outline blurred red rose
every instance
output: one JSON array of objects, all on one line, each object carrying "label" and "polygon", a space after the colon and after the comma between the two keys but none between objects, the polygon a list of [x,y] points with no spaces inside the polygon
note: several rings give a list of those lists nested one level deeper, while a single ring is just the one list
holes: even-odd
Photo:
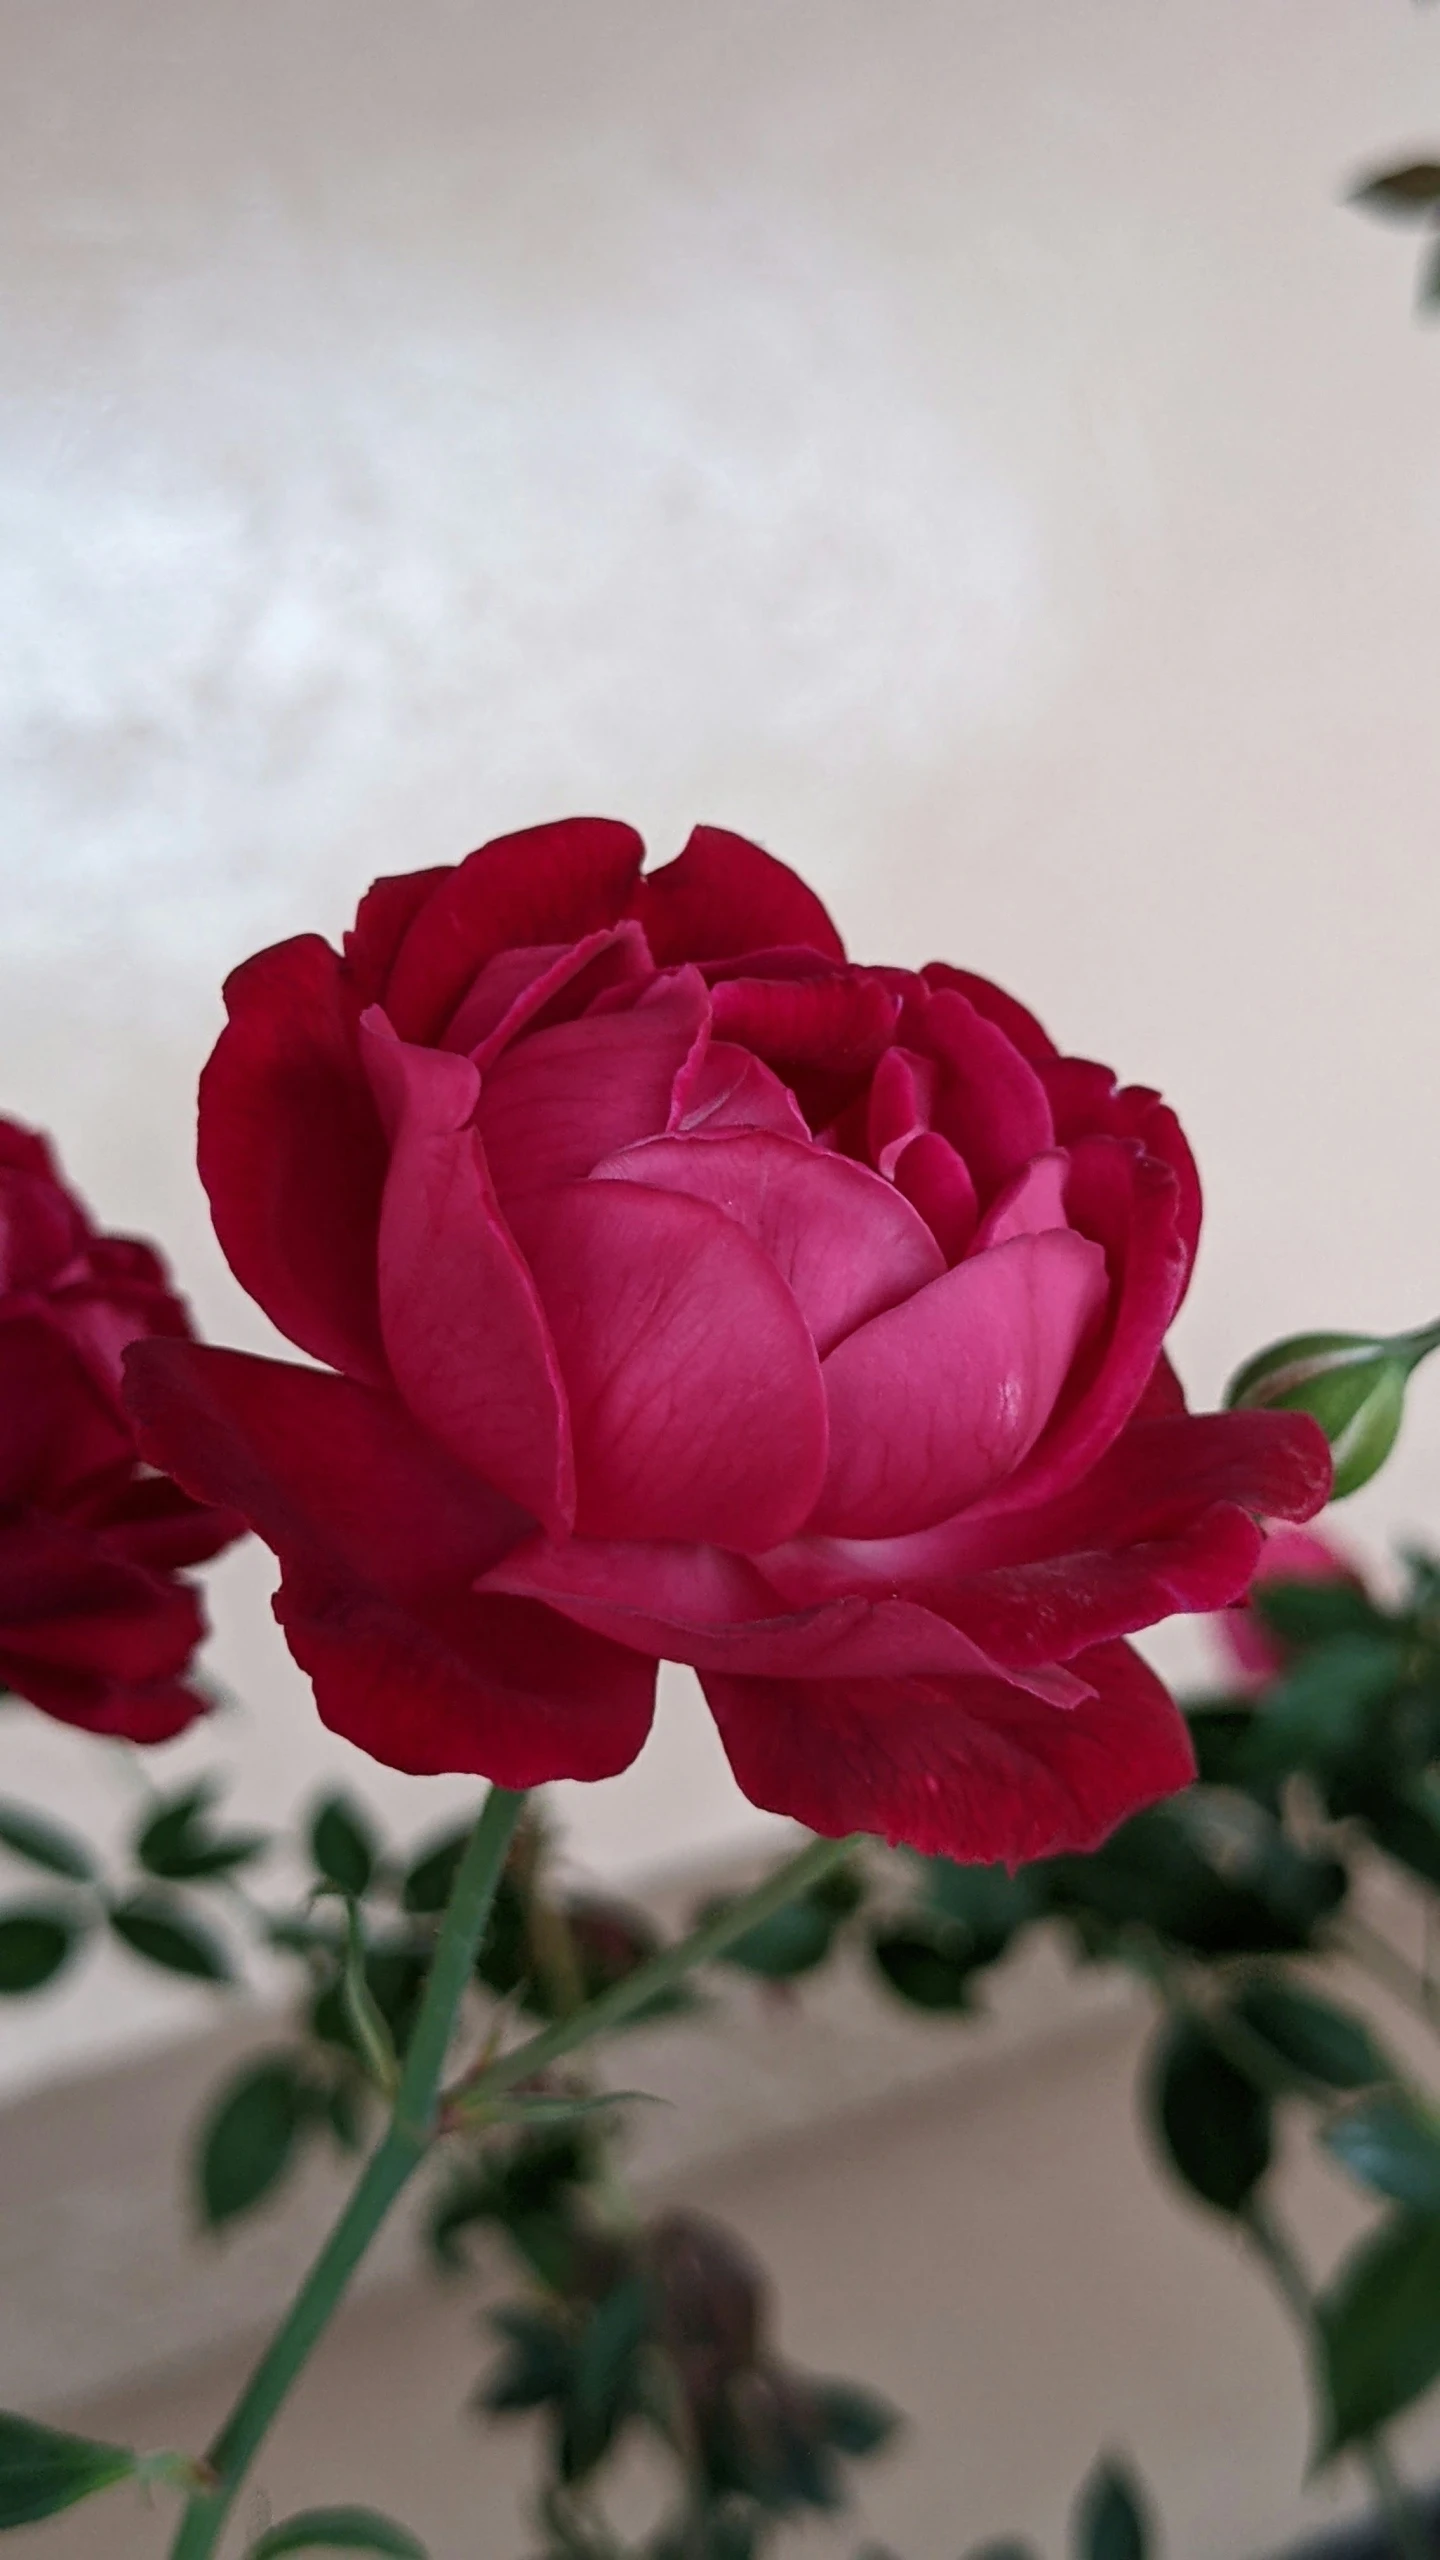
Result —
[{"label": "blurred red rose", "polygon": [[1160,1346],[1189,1274],[1200,1212],[1192,1161],[1171,1111],[1094,1063],[1065,1058],[1013,999],[963,971],[851,967],[827,913],[797,877],[748,841],[701,828],[675,863],[642,878],[640,839],[618,823],[581,819],[498,840],[454,867],[377,882],[340,957],[313,935],[262,952],[228,982],[229,1022],[201,1083],[200,1166],[235,1274],[323,1372],[178,1342],[131,1352],[131,1393],[147,1450],[200,1496],[239,1507],[282,1559],[277,1612],[327,1721],[384,1761],[415,1771],[472,1770],[512,1786],[621,1770],[646,1737],[659,1658],[695,1665],[743,1791],[826,1834],[862,1829],[965,1858],[1020,1858],[1088,1843],[1192,1772],[1181,1718],[1123,1636],[1177,1610],[1214,1610],[1245,1587],[1261,1545],[1254,1515],[1309,1516],[1330,1482],[1324,1439],[1306,1418],[1257,1412],[1191,1418]]},{"label": "blurred red rose", "polygon": [[43,1138],[0,1119],[0,1685],[66,1722],[140,1743],[167,1739],[202,1711],[204,1702],[183,1676],[205,1627],[198,1597],[177,1570],[211,1555],[244,1529],[238,1515],[197,1504],[172,1481],[142,1466],[120,1394],[122,1351],[141,1334],[186,1338],[189,1320],[157,1253],[142,1241],[96,1233],[78,1199],[62,1184]]},{"label": "blurred red rose", "polygon": [[1363,1591],[1364,1581],[1351,1560],[1322,1533],[1280,1525],[1267,1535],[1246,1595],[1216,1620],[1222,1643],[1245,1688],[1260,1690],[1282,1675],[1292,1658],[1286,1645],[1252,1608],[1253,1595],[1267,1584],[1342,1583]]}]

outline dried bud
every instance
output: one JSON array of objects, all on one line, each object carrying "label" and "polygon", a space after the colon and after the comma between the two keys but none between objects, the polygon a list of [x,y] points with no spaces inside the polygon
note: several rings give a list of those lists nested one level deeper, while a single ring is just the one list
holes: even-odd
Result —
[{"label": "dried bud", "polygon": [[648,2235],[647,2255],[658,2301],[658,2330],[694,2409],[710,2405],[728,2378],[752,2365],[760,2348],[766,2291],[763,2270],[728,2230],[699,2216],[677,2210],[656,2220]]},{"label": "dried bud", "polygon": [[1398,1436],[1410,1373],[1440,1342],[1440,1325],[1390,1337],[1321,1332],[1284,1338],[1258,1354],[1235,1374],[1225,1394],[1227,1407],[1256,1407],[1306,1412],[1318,1423],[1330,1443],[1334,1465],[1334,1499],[1350,1494],[1368,1482],[1386,1460]]}]

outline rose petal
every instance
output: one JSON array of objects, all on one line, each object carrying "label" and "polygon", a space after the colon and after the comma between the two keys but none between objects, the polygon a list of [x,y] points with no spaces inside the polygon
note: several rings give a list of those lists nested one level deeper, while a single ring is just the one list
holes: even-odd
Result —
[{"label": "rose petal", "polygon": [[927,1285],[944,1271],[944,1259],[923,1220],[891,1186],[862,1166],[773,1133],[754,1131],[699,1139],[659,1138],[628,1149],[596,1165],[594,1178],[623,1181],[708,1201],[743,1228],[769,1257],[791,1290],[822,1357],[859,1325]]},{"label": "rose petal", "polygon": [[825,1488],[811,1526],[849,1537],[882,1536],[926,1528],[1010,1475],[1038,1437],[1054,1405],[1082,1337],[1105,1300],[1103,1257],[1086,1239],[1065,1232],[1022,1237],[957,1266],[920,1293],[849,1336],[824,1364],[832,1449]]},{"label": "rose petal", "polygon": [[1034,1064],[1057,1057],[1055,1045],[1033,1014],[1006,991],[982,977],[939,961],[926,964],[918,974],[934,993],[949,990],[961,995],[988,1021],[996,1025],[1022,1057]]},{"label": "rose petal", "polygon": [[701,1680],[737,1781],[752,1803],[791,1816],[825,1837],[867,1831],[924,1852],[965,1861],[1016,1863],[1057,1852],[1093,1850],[1121,1820],[1190,1781],[1195,1764],[1184,1722],[1158,1679],[1126,1645],[1101,1645],[1075,1663],[1095,1694],[1064,1711],[998,1678],[792,1682],[705,1674]]},{"label": "rose petal", "polygon": [[563,1385],[533,1281],[500,1214],[472,1119],[481,1079],[468,1059],[399,1042],[378,1013],[365,1017],[362,1051],[393,1139],[378,1236],[381,1319],[392,1377],[413,1414],[480,1477],[556,1531],[574,1522],[575,1479]]},{"label": "rose petal", "polygon": [[126,1361],[127,1399],[145,1456],[172,1474],[197,1499],[238,1510],[286,1565],[307,1553],[321,1560],[333,1578],[404,1601],[434,1597],[470,1583],[532,1527],[528,1517],[480,1481],[425,1433],[397,1397],[320,1371],[193,1343],[149,1341],[132,1346]]},{"label": "rose petal", "polygon": [[1038,1157],[1013,1177],[997,1196],[977,1234],[973,1249],[980,1252],[1024,1234],[1036,1234],[1067,1226],[1065,1187],[1070,1160],[1063,1150],[1052,1150]]},{"label": "rose petal", "polygon": [[775,1067],[815,1066],[832,1075],[849,1076],[875,1065],[892,1035],[898,1009],[895,995],[875,976],[850,969],[821,977],[769,980],[751,976],[722,981],[711,990],[716,1035],[748,1048]]},{"label": "rose petal", "polygon": [[[581,1625],[657,1657],[709,1669],[790,1677],[891,1676],[919,1673],[992,1673],[997,1666],[972,1638],[942,1615],[909,1601],[840,1595],[822,1605],[790,1611],[777,1608],[777,1594],[748,1561],[712,1547],[574,1538],[560,1543],[537,1539],[515,1550],[485,1576],[483,1588],[539,1599]],[[1053,1703],[1064,1705],[1083,1694],[1083,1686],[1062,1670],[1040,1669],[1037,1687]]]},{"label": "rose petal", "polygon": [[524,1601],[457,1593],[401,1611],[373,1588],[359,1593],[336,1584],[308,1561],[285,1577],[275,1608],[291,1651],[311,1679],[321,1720],[384,1764],[416,1774],[474,1773],[508,1788],[526,1789],[562,1778],[592,1781],[614,1775],[631,1764],[647,1736],[653,1713],[656,1664]]},{"label": "rose petal", "polygon": [[539,1289],[568,1393],[578,1476],[577,1526],[588,1535],[709,1541],[741,1550],[773,1543],[799,1527],[815,1499],[825,1467],[825,1412],[818,1362],[799,1309],[773,1265],[737,1224],[703,1201],[606,1180],[569,1185],[517,1203],[516,1232]]},{"label": "rose petal", "polygon": [[379,1383],[386,1374],[376,1295],[375,1244],[385,1163],[381,1131],[357,1056],[350,998],[336,954],[316,936],[304,936],[261,953],[231,975],[224,988],[230,1019],[200,1080],[199,1164],[219,1240],[235,1276],[289,1339],[320,1360],[358,1378]]},{"label": "rose petal", "polygon": [[496,1193],[505,1209],[525,1194],[578,1178],[620,1148],[666,1129],[677,1081],[690,1058],[702,1049],[708,1030],[709,998],[697,971],[686,970],[656,981],[639,1004],[627,1011],[588,1016],[524,1038],[501,1054],[482,1082],[479,1124]]},{"label": "rose petal", "polygon": [[977,1225],[978,1203],[975,1186],[967,1166],[948,1140],[930,1130],[915,1136],[900,1152],[895,1164],[894,1179],[897,1190],[910,1201],[929,1226],[947,1263],[957,1263],[968,1251]]},{"label": "rose petal", "polygon": [[639,880],[631,905],[660,964],[736,956],[764,947],[807,946],[841,961],[845,958],[843,943],[822,904],[794,872],[752,842],[721,828],[696,827],[676,860]]},{"label": "rose petal", "polygon": [[933,995],[920,1018],[915,1036],[942,1070],[934,1104],[934,1125],[963,1155],[982,1198],[989,1198],[1029,1162],[1055,1145],[1055,1129],[1045,1088],[1036,1071],[1006,1035],[963,996],[948,987]]},{"label": "rose petal", "polygon": [[765,1128],[809,1142],[811,1133],[792,1093],[774,1073],[745,1049],[712,1038],[700,1054],[691,1058],[677,1082],[672,1107],[670,1127],[673,1134],[714,1133],[727,1128]]},{"label": "rose petal", "polygon": [[485,962],[508,947],[573,941],[617,923],[629,900],[643,854],[642,841],[631,828],[602,818],[575,818],[518,832],[481,846],[441,880],[414,916],[393,959],[385,991],[385,1009],[402,1037],[424,1040],[436,1038]]},{"label": "rose petal", "polygon": [[346,974],[360,1006],[383,1001],[392,962],[409,927],[441,883],[453,877],[455,865],[444,865],[417,872],[377,878],[361,900],[354,925],[342,939]]},{"label": "rose petal", "polygon": [[482,1071],[525,1028],[535,1031],[582,1016],[599,995],[627,985],[637,992],[656,972],[639,926],[628,922],[569,944],[508,951],[488,962],[460,1004],[444,1035],[443,1047],[470,1055]]}]

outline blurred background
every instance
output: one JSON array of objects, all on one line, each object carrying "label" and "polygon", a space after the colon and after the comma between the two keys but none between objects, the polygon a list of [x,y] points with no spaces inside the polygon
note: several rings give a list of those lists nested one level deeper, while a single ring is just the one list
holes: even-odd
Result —
[{"label": "blurred background", "polygon": [[[1342,209],[1357,171],[1440,140],[1440,19],[1395,0],[675,0],[6,0],[0,169],[3,866],[0,1105],[48,1128],[103,1222],[161,1236],[211,1336],[265,1348],[267,1329],[222,1268],[193,1169],[193,1090],[235,961],[299,929],[339,934],[372,875],[453,858],[490,834],[577,809],[630,817],[664,860],[699,818],[753,834],[817,885],[861,959],[949,958],[1012,985],[1066,1047],[1166,1090],[1199,1152],[1210,1223],[1177,1354],[1196,1402],[1265,1337],[1309,1324],[1397,1328],[1438,1312],[1440,1193],[1434,1174],[1440,890],[1440,336],[1411,321],[1413,243]],[[1122,2065],[1041,2044],[961,2108],[932,2091],[882,2138],[868,2115],[820,2156],[765,2153],[749,2212],[811,2331],[852,2324],[845,2351],[914,2406],[929,2393],[880,2521],[921,2560],[1002,2523],[1047,2527],[1099,2440],[1134,2437],[1179,2509],[1177,2548],[1225,2552],[1293,2520],[1304,2445],[1288,2350],[1213,2241],[1143,2197]],[[278,1818],[337,1771],[411,1835],[472,1791],[396,1779],[325,1734],[268,1618],[269,1557],[247,1549],[213,1575],[214,1670],[245,1703],[164,1763],[226,1766],[243,1810]],[[633,1883],[717,1869],[778,1830],[739,1800],[698,1703],[676,1675],[652,1744],[624,1780],[555,1794],[579,1869]],[[197,1997],[106,1965],[0,2024],[0,2093],[40,2094],[210,2017]],[[5,1788],[100,1828],[129,1811],[134,1780],[93,1745],[14,1707],[4,1718]],[[1440,1391],[1425,1377],[1398,1458],[1352,1513],[1362,1541],[1440,1532]],[[868,2166],[911,2143],[915,2197],[953,2199],[954,2226],[870,2221]],[[1095,2219],[1129,2234],[1138,2320],[1096,2300]],[[466,2500],[484,2475],[471,2437],[419,2466]],[[314,2404],[319,2434],[368,2405],[362,2313],[345,2398]],[[861,2255],[839,2271],[815,2235],[841,2215]],[[926,2284],[970,2312],[937,2348]],[[439,2552],[512,2549],[505,2526]],[[1217,2467],[1241,2484],[1216,2524]]]}]

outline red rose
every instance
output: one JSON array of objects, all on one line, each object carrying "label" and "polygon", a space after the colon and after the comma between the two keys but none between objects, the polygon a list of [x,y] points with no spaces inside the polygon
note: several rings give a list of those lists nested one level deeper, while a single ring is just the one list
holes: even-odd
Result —
[{"label": "red rose", "polygon": [[1244,1687],[1259,1691],[1281,1677],[1293,1658],[1284,1641],[1259,1617],[1250,1604],[1254,1593],[1268,1584],[1341,1583],[1363,1593],[1366,1585],[1351,1561],[1325,1536],[1314,1532],[1280,1526],[1267,1536],[1246,1593],[1216,1621],[1221,1641]]},{"label": "red rose", "polygon": [[854,968],[815,896],[755,845],[702,828],[672,865],[642,879],[640,840],[622,825],[584,819],[498,840],[456,867],[379,881],[340,957],[308,935],[258,955],[228,983],[230,1019],[201,1084],[200,1165],[231,1267],[288,1335],[338,1375],[172,1342],[131,1353],[132,1396],[149,1452],[203,1498],[236,1504],[282,1559],[277,1612],[328,1722],[383,1760],[413,1771],[474,1770],[510,1786],[621,1770],[646,1737],[658,1658],[695,1664],[744,1792],[826,1834],[862,1829],[967,1858],[1019,1858],[1087,1843],[1192,1772],[1184,1728],[1162,1685],[1120,1638],[1177,1610],[1213,1609],[1244,1588],[1261,1544],[1254,1514],[1309,1515],[1329,1486],[1326,1444],[1307,1419],[1265,1412],[1191,1418],[1160,1350],[1192,1260],[1200,1206],[1191,1160],[1171,1112],[1095,1064],[1063,1058],[1019,1004],[960,970]]},{"label": "red rose", "polygon": [[205,1625],[198,1597],[176,1570],[213,1554],[244,1528],[237,1516],[198,1505],[169,1480],[142,1467],[120,1393],[121,1353],[140,1334],[186,1337],[190,1325],[158,1255],[142,1241],[98,1234],[59,1177],[43,1138],[0,1119],[0,1685],[64,1721],[141,1743],[168,1739],[201,1712],[204,1702],[183,1680]]}]

